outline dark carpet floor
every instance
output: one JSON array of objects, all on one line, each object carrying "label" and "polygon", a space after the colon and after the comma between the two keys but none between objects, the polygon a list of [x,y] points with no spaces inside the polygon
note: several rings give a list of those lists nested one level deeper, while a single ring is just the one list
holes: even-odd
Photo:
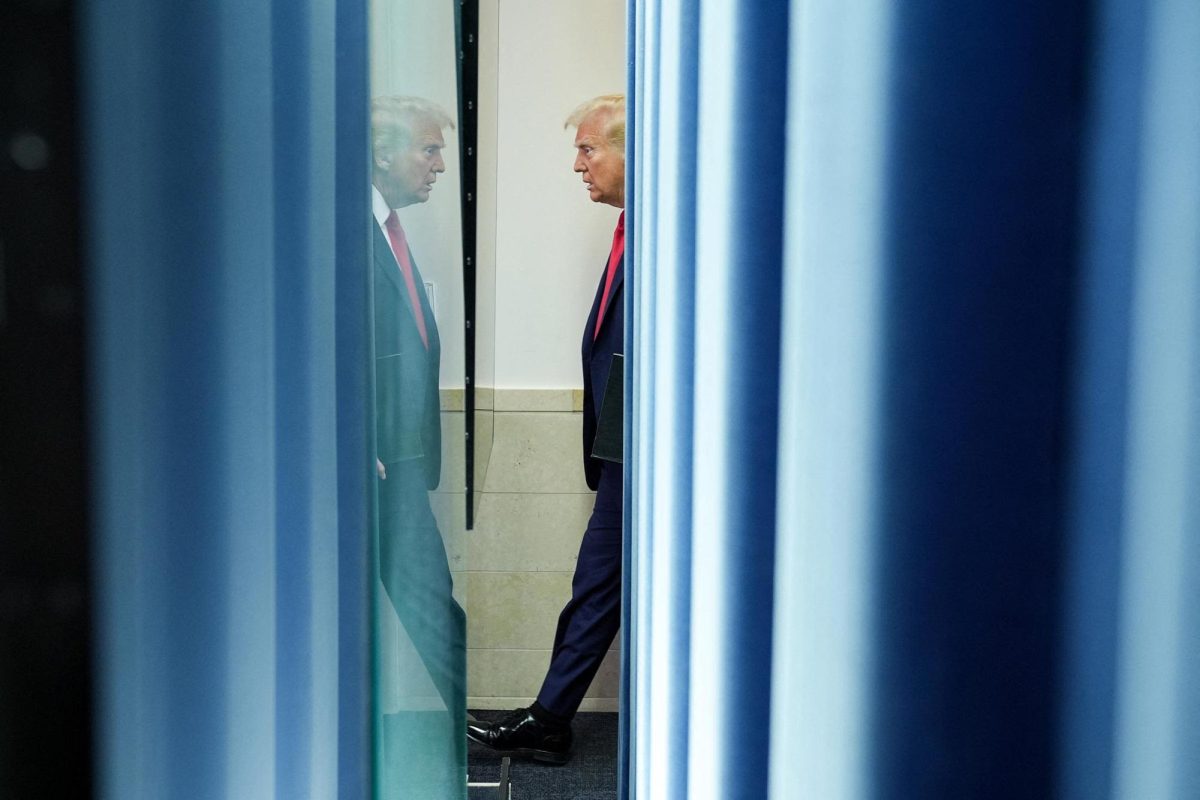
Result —
[{"label": "dark carpet floor", "polygon": [[[555,766],[513,759],[510,774],[513,800],[616,800],[617,736],[617,715],[613,713],[579,713],[574,720],[574,749],[572,759],[565,766]],[[500,759],[486,748],[470,743],[468,754],[468,773],[470,782],[498,782],[500,771]],[[502,711],[473,711],[477,718],[493,721],[507,712]],[[473,789],[470,800],[495,799],[495,790],[491,788],[489,795]]]}]

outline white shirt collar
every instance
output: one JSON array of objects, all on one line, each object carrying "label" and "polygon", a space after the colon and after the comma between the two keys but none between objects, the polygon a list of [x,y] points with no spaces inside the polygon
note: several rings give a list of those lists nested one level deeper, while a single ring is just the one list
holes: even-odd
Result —
[{"label": "white shirt collar", "polygon": [[372,197],[373,213],[377,223],[382,229],[385,225],[386,221],[392,211],[378,188],[372,185]]}]

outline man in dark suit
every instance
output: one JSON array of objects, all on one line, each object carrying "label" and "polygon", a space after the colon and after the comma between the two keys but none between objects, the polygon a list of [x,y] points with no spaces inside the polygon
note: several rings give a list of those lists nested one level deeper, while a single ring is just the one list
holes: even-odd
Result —
[{"label": "man in dark suit", "polygon": [[[467,727],[467,737],[502,754],[532,758],[550,763],[564,763],[569,759],[573,735],[570,724],[620,626],[623,474],[621,464],[591,457],[601,402],[614,354],[623,353],[623,304],[624,214],[622,210],[584,332],[582,350],[584,393],[583,424],[583,462],[588,486],[597,491],[595,505],[582,542],[572,584],[572,597],[560,615],[550,665],[536,702],[529,708],[517,709],[494,723],[470,722]],[[583,103],[566,122],[577,127],[574,171],[581,174],[592,201],[625,209],[625,104],[623,95],[607,95]]]},{"label": "man in dark suit", "polygon": [[[439,393],[440,347],[438,331],[425,289],[395,209],[427,201],[439,174],[445,171],[443,129],[454,126],[446,113],[429,101],[411,97],[383,97],[372,101],[373,284],[380,577],[401,623],[426,667],[450,717],[441,727],[449,731],[457,765],[465,766],[465,614],[452,595],[452,582],[445,550],[427,495],[440,484],[441,434]],[[453,782],[463,782],[456,769],[408,788],[429,797],[435,785],[448,788],[441,796],[459,796]],[[410,739],[431,727],[407,720],[392,721]],[[413,781],[419,764],[400,770],[406,780]]]}]

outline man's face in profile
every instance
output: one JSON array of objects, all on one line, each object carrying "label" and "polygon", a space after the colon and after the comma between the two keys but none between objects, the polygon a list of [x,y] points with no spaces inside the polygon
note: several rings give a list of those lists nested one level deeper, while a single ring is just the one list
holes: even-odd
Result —
[{"label": "man's face in profile", "polygon": [[396,151],[390,159],[379,165],[383,184],[379,187],[390,207],[399,208],[428,200],[438,174],[446,171],[441,152],[445,145],[441,129],[434,121],[418,119],[412,123],[412,137],[407,147]]},{"label": "man's face in profile", "polygon": [[606,134],[606,129],[613,112],[606,110],[598,110],[589,115],[580,123],[575,140],[576,156],[573,170],[581,175],[593,202],[605,203],[620,208],[624,208],[625,171],[624,154],[609,144]]}]

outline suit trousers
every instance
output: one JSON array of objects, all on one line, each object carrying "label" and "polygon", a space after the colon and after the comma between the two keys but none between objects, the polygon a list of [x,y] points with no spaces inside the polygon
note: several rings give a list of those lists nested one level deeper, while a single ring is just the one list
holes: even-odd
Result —
[{"label": "suit trousers", "polygon": [[399,619],[423,662],[448,711],[460,763],[465,763],[466,685],[466,614],[452,595],[452,582],[445,547],[430,506],[421,461],[416,459],[387,465],[387,479],[378,481],[380,577]]},{"label": "suit trousers", "polygon": [[538,696],[538,703],[553,714],[569,719],[576,713],[619,629],[621,616],[623,471],[620,464],[603,462],[595,505],[581,544],[572,584],[572,597],[560,614],[549,668]]}]

